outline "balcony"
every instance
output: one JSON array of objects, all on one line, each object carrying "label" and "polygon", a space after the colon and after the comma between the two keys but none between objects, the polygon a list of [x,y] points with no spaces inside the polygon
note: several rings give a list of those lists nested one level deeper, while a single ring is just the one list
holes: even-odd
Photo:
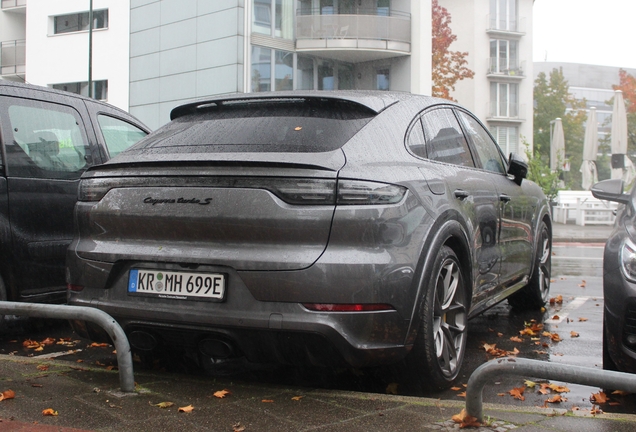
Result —
[{"label": "balcony", "polygon": [[495,121],[509,123],[520,123],[525,121],[525,104],[511,103],[507,103],[489,102],[487,106],[487,115],[486,120],[491,121]]},{"label": "balcony", "polygon": [[512,61],[508,59],[502,58],[491,57],[488,63],[487,76],[491,78],[517,80],[525,79],[525,62]]},{"label": "balcony", "polygon": [[4,9],[8,10],[12,10],[12,9],[20,11],[21,10],[26,9],[26,6],[27,0],[1,0],[1,8]]},{"label": "balcony", "polygon": [[495,15],[486,15],[487,23],[487,33],[494,35],[513,37],[520,37],[526,34],[526,19],[523,17],[498,17]]},{"label": "balcony", "polygon": [[299,9],[296,15],[296,51],[301,52],[309,52],[322,57],[356,63],[380,59],[409,55],[411,50],[411,16],[407,13],[385,10],[381,11],[374,9],[366,11],[361,9],[354,14],[324,14],[318,9]]},{"label": "balcony", "polygon": [[20,78],[24,81],[25,71],[26,40],[16,40],[14,41],[6,41],[0,43],[0,75],[2,78],[11,79]]}]

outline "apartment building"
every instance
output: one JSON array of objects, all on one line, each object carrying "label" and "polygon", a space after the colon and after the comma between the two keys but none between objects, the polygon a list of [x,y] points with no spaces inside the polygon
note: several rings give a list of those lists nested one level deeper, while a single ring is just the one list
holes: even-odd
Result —
[{"label": "apartment building", "polygon": [[431,0],[232,0],[214,1],[192,0],[131,0],[130,111],[152,127],[165,123],[172,108],[179,104],[220,94],[300,89],[376,89],[431,93]]},{"label": "apartment building", "polygon": [[[0,19],[0,78],[52,87],[88,95],[89,53],[89,0],[1,0]],[[126,110],[129,108],[129,76],[130,2],[126,0],[93,0],[92,67],[93,96]]]},{"label": "apartment building", "polygon": [[451,96],[475,113],[488,127],[505,153],[515,152],[524,156],[525,150],[521,144],[525,140],[531,147],[533,134],[532,14],[533,0],[438,0],[440,5],[448,10],[452,17],[451,28],[457,39],[450,49],[454,51],[468,52],[468,66],[475,74],[473,79],[460,81]]}]

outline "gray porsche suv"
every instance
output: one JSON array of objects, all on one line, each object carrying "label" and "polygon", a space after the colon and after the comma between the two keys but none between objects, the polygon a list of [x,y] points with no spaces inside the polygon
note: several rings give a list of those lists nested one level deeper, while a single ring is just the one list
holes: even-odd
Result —
[{"label": "gray porsche suv", "polygon": [[[513,155],[506,159],[488,132],[470,112],[448,101],[403,93],[354,91],[350,92],[284,92],[235,95],[176,107],[171,114],[172,121],[103,166],[91,168],[82,176],[76,210],[77,235],[67,253],[69,304],[96,307],[112,315],[124,328],[134,349],[147,352],[169,346],[192,348],[215,360],[241,355],[252,361],[325,365],[346,364],[359,367],[405,361],[417,368],[420,379],[434,388],[445,388],[457,377],[464,356],[469,318],[507,298],[518,308],[540,308],[547,300],[550,280],[551,225],[548,202],[538,186],[526,179],[527,165]],[[75,321],[76,331],[97,341],[106,337],[94,327]]]}]

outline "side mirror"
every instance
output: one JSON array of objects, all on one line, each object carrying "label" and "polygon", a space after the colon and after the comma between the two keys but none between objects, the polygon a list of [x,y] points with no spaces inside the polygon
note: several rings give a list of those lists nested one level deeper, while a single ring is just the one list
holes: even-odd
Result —
[{"label": "side mirror", "polygon": [[516,184],[520,186],[523,179],[527,177],[528,169],[528,164],[517,155],[511,152],[509,160],[508,174],[512,176]]},{"label": "side mirror", "polygon": [[631,201],[631,195],[623,193],[624,184],[622,179],[609,179],[597,183],[591,187],[591,191],[593,196],[598,199],[616,202],[624,204],[629,204]]}]

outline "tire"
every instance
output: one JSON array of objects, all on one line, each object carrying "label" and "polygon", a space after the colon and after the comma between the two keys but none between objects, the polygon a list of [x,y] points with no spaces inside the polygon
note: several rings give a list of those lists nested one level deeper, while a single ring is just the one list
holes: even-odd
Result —
[{"label": "tire", "polygon": [[528,310],[539,309],[545,305],[548,300],[549,295],[551,271],[551,239],[549,229],[543,220],[539,230],[539,240],[537,243],[537,248],[534,266],[529,283],[524,287],[510,296],[507,301],[513,308],[521,310]]},{"label": "tire", "polygon": [[453,250],[447,246],[443,246],[437,254],[424,299],[421,324],[416,338],[414,348],[407,359],[411,374],[417,374],[417,378],[423,386],[431,390],[437,391],[449,388],[457,377],[461,368],[466,350],[467,330],[467,316],[468,310],[466,288],[464,277],[459,260]]},{"label": "tire", "polygon": [[[0,301],[6,301],[7,299],[7,295],[6,288],[2,279],[2,277],[0,277]],[[0,330],[2,330],[6,325],[4,318],[4,315],[0,314]]]},{"label": "tire", "polygon": [[608,336],[608,332],[606,328],[605,311],[603,315],[602,351],[602,360],[603,364],[602,365],[603,370],[615,371],[619,371],[617,366],[611,357],[607,340]]}]

